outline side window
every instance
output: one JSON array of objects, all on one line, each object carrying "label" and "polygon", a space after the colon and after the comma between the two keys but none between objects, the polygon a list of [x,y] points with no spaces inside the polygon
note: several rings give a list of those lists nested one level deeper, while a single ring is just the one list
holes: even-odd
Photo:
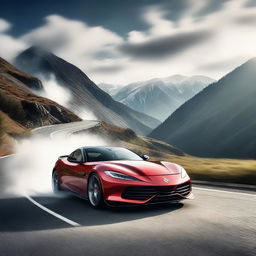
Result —
[{"label": "side window", "polygon": [[76,150],[74,153],[74,157],[77,161],[81,162],[83,159],[82,155],[81,150]]},{"label": "side window", "polygon": [[83,158],[81,150],[80,149],[75,151],[70,155],[73,159],[74,160],[80,162],[84,159]]}]

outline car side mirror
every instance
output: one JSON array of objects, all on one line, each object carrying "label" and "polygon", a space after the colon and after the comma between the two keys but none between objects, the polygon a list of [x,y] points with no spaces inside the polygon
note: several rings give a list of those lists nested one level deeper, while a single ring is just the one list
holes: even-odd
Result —
[{"label": "car side mirror", "polygon": [[146,161],[149,160],[149,156],[148,155],[144,155],[143,154],[142,159]]}]

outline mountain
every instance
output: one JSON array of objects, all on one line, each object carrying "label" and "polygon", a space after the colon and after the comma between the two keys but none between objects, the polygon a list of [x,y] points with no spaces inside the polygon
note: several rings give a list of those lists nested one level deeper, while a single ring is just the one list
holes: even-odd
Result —
[{"label": "mountain", "polygon": [[36,95],[28,88],[42,88],[42,84],[40,80],[19,70],[0,57],[0,155],[4,155],[13,152],[14,138],[15,138],[28,133],[28,128],[32,128],[47,125],[63,123],[82,120],[80,118],[62,106],[48,99]]},{"label": "mountain", "polygon": [[[95,117],[99,120],[122,127],[129,127],[139,134],[145,135],[161,123],[159,121],[151,117],[131,109],[123,104],[116,101],[109,95],[102,90],[79,69],[75,66],[51,53],[37,47],[31,47],[20,54],[16,59],[16,65],[27,72],[37,76],[42,77],[47,80],[54,76],[58,84],[70,92],[71,96],[70,105],[72,110],[76,111],[76,113],[83,110],[92,112]],[[39,91],[42,88],[38,88]]]},{"label": "mountain", "polygon": [[116,85],[105,83],[99,83],[98,86],[100,88],[107,93],[112,96],[116,94],[120,88],[120,85]]},{"label": "mountain", "polygon": [[42,84],[41,81],[34,77],[19,70],[0,57],[0,110],[6,114],[12,119],[21,125],[30,128],[44,125],[62,123],[81,120],[81,119],[65,108],[50,100],[33,94],[29,88],[42,88]]},{"label": "mountain", "polygon": [[119,91],[117,86],[112,86],[108,84],[102,84],[101,87],[104,90],[109,92],[113,97],[116,100],[123,103],[133,109],[149,115],[163,121],[174,111],[181,105],[186,101],[204,88],[211,83],[216,81],[210,78],[202,76],[196,76],[188,77],[179,75],[176,75],[161,79],[157,78],[145,81],[129,84],[123,87],[119,87]]},{"label": "mountain", "polygon": [[256,138],[255,140],[256,129],[256,58],[254,58],[235,69],[217,82],[210,85],[180,107],[164,122],[151,133],[150,137],[159,139],[178,147],[187,153],[198,156],[209,157],[248,158],[256,158]]}]

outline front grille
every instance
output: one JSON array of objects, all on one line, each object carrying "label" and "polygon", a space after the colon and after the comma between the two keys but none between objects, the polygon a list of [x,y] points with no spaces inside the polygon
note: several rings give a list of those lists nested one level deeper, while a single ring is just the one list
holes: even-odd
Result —
[{"label": "front grille", "polygon": [[180,196],[185,196],[190,193],[191,189],[191,183],[190,181],[179,185],[171,186],[133,186],[127,187],[125,191],[121,194],[124,199],[136,200],[140,200],[142,201],[150,199],[152,196],[156,196],[150,200],[150,203],[155,202],[159,203],[164,202],[172,201],[173,200],[177,200],[177,196],[180,200],[182,197]]}]

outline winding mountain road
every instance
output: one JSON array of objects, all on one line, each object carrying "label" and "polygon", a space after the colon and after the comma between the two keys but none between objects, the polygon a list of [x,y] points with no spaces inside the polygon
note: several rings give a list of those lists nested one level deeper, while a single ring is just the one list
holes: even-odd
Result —
[{"label": "winding mountain road", "polygon": [[[256,193],[227,189],[223,189],[201,186],[194,186],[195,200],[188,201],[175,205],[143,207],[135,208],[120,208],[96,210],[90,207],[84,200],[71,196],[58,197],[48,194],[43,194],[35,196],[12,195],[6,192],[5,172],[12,171],[3,169],[6,161],[10,161],[17,156],[13,155],[8,157],[0,158],[0,255],[4,256],[77,255],[180,255],[198,256],[203,255],[215,256],[256,255]],[[51,137],[66,136],[73,132],[97,125],[96,121],[86,121],[46,127],[35,130],[37,135],[50,135]]]}]

